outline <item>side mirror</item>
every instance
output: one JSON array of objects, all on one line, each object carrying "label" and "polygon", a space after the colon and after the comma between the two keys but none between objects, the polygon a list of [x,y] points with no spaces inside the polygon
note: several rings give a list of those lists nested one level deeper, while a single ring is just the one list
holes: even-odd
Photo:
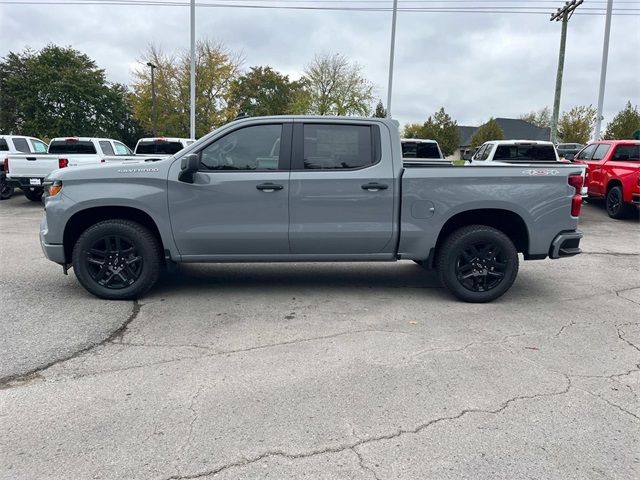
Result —
[{"label": "side mirror", "polygon": [[200,159],[198,154],[189,154],[182,158],[181,163],[181,170],[178,177],[178,180],[187,183],[193,183],[194,179],[193,178],[195,173],[198,171],[200,163]]},{"label": "side mirror", "polygon": [[575,157],[575,155],[576,154],[568,153],[564,155],[564,159],[569,161],[573,161]]}]

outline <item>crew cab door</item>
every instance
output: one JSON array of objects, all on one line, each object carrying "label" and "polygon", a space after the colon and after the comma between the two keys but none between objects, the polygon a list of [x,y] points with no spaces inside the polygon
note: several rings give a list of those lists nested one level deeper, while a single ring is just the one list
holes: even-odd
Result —
[{"label": "crew cab door", "polygon": [[185,183],[178,179],[181,164],[180,160],[174,162],[170,169],[168,181],[168,200],[171,223],[175,242],[184,260],[195,260],[216,257],[229,258],[235,256],[289,254],[288,235],[289,210],[288,206],[289,184],[289,171],[292,123],[288,122],[267,122],[236,126],[196,150],[200,158],[200,170],[195,174],[193,183]]},{"label": "crew cab door", "polygon": [[393,163],[389,152],[385,152],[387,158],[382,158],[381,138],[379,126],[372,124],[323,121],[295,122],[290,187],[290,222],[289,241],[292,254],[327,255],[392,253],[395,247],[393,243],[394,183]]}]

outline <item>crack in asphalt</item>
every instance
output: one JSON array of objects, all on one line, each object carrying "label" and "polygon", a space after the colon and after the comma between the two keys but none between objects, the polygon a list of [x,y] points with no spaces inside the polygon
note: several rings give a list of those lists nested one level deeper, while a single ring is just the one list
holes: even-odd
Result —
[{"label": "crack in asphalt", "polygon": [[632,412],[617,404],[612,402],[606,398],[591,391],[578,387],[576,388],[597,398],[603,401],[609,405],[633,417],[640,422],[640,417]]},{"label": "crack in asphalt", "polygon": [[106,338],[99,342],[87,346],[65,357],[53,361],[24,373],[10,375],[0,378],[0,390],[12,388],[27,384],[36,379],[41,378],[40,372],[41,372],[53,366],[73,359],[98,347],[114,342],[123,335],[129,325],[138,315],[142,306],[138,301],[134,299],[131,313],[127,319],[116,329],[109,334]]},{"label": "crack in asphalt", "polygon": [[640,352],[640,347],[636,345],[625,337],[625,333],[623,329],[621,327],[632,325],[638,325],[635,323],[626,323],[624,324],[616,325],[615,327],[616,329],[618,338],[623,341],[636,350]]},{"label": "crack in asphalt", "polygon": [[562,334],[564,330],[572,326],[576,325],[576,324],[575,320],[571,320],[569,324],[563,325],[559,330],[554,336],[556,338],[557,338]]},{"label": "crack in asphalt", "polygon": [[371,474],[375,480],[381,480],[380,478],[374,470],[369,467],[365,464],[363,456],[356,450],[356,447],[349,448],[356,456],[358,460],[359,465],[362,470]]},{"label": "crack in asphalt", "polygon": [[303,458],[308,458],[322,454],[342,452],[346,450],[353,450],[360,459],[360,455],[355,449],[360,446],[381,441],[394,439],[407,434],[416,434],[438,423],[460,419],[465,415],[475,413],[498,414],[505,410],[508,406],[515,402],[567,394],[572,387],[571,379],[564,374],[567,384],[562,390],[553,392],[528,395],[521,395],[510,398],[505,401],[497,408],[492,410],[472,408],[463,410],[456,415],[436,418],[423,423],[412,429],[399,429],[393,433],[362,439],[354,443],[328,447],[307,452],[294,454],[279,450],[271,450],[250,458],[246,458],[202,472],[188,475],[173,475],[164,480],[191,480],[215,475],[232,468],[244,467],[270,457],[281,457],[293,460]]}]

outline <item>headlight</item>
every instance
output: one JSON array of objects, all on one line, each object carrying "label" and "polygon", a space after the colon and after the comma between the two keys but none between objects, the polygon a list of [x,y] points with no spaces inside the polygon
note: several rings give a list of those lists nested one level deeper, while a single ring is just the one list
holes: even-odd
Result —
[{"label": "headlight", "polygon": [[56,180],[51,184],[47,187],[47,196],[49,197],[53,197],[57,195],[62,189],[62,183],[60,180]]}]

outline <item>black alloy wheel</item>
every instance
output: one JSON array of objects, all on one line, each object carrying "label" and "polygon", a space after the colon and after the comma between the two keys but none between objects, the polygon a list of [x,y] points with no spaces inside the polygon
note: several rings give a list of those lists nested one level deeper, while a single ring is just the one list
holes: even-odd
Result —
[{"label": "black alloy wheel", "polygon": [[96,240],[91,247],[87,250],[85,259],[88,272],[92,279],[101,286],[110,289],[119,290],[130,286],[140,277],[143,266],[143,259],[133,242],[127,238],[120,235],[107,235]]},{"label": "black alloy wheel", "polygon": [[461,251],[456,260],[455,272],[458,282],[467,289],[473,292],[485,292],[497,287],[505,277],[507,266],[507,262],[504,252],[499,245],[493,242],[476,242],[468,245]]}]

